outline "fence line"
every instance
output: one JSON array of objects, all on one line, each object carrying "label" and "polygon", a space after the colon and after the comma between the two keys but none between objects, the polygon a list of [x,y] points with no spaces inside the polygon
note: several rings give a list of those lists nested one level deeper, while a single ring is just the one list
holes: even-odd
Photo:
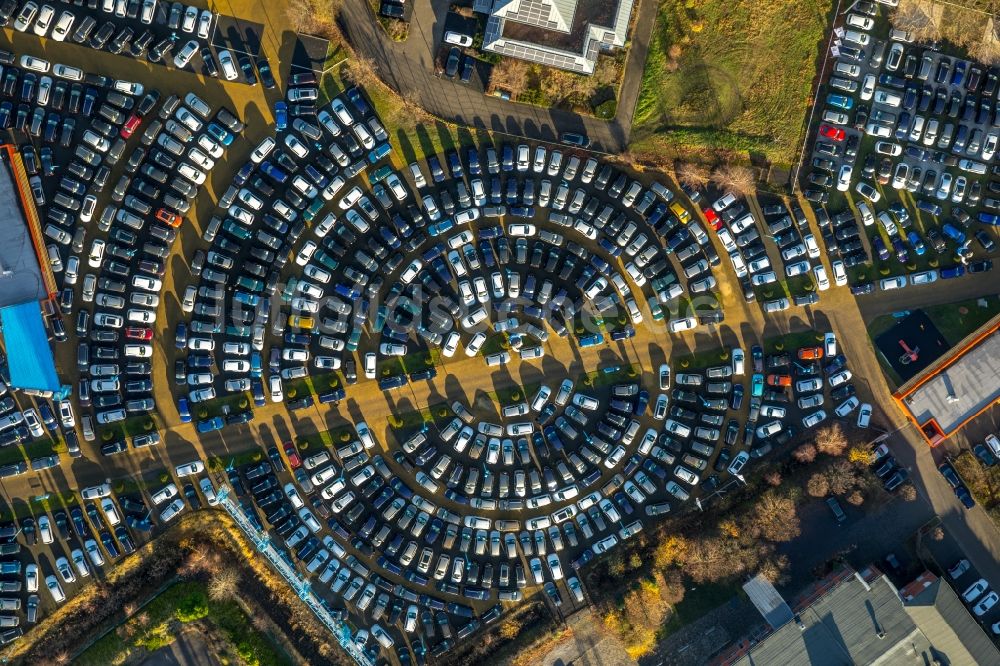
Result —
[{"label": "fence line", "polygon": [[316,616],[328,629],[343,649],[361,666],[374,666],[374,662],[358,648],[352,639],[351,629],[328,610],[322,600],[313,593],[309,581],[301,577],[290,562],[287,555],[273,545],[268,534],[259,530],[244,513],[241,507],[231,499],[231,491],[228,485],[223,484],[219,489],[217,495],[219,502],[275,569],[285,578],[292,588]]}]

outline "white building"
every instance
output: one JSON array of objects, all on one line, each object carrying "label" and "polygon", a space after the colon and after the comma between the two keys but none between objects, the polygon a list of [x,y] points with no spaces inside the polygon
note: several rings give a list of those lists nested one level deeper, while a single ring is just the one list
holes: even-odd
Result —
[{"label": "white building", "polygon": [[488,15],[482,49],[583,74],[593,74],[599,53],[624,46],[634,0],[475,0],[474,10]]}]

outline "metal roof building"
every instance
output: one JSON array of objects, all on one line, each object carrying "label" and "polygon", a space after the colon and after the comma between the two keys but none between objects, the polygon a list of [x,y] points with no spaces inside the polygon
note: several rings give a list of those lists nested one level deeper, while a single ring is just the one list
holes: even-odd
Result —
[{"label": "metal roof building", "polygon": [[964,340],[947,354],[933,363],[897,390],[893,398],[906,417],[917,425],[921,434],[932,447],[938,445],[1000,400],[1000,317],[999,315]]},{"label": "metal roof building", "polygon": [[0,263],[0,320],[12,388],[59,392],[60,387],[43,315],[41,302],[50,298],[56,289],[41,228],[20,154],[12,146],[4,145],[0,147]]},{"label": "metal roof building", "polygon": [[489,51],[583,74],[593,74],[600,52],[624,46],[634,0],[475,0],[473,10],[488,15],[482,50]]},{"label": "metal roof building", "polygon": [[954,666],[980,664],[1000,664],[1000,653],[951,588],[928,572],[899,592],[878,569],[870,567],[858,572],[845,567],[806,592],[792,607],[794,614],[791,620],[750,640],[744,640],[715,659],[714,664],[805,666],[906,665],[948,664]]}]

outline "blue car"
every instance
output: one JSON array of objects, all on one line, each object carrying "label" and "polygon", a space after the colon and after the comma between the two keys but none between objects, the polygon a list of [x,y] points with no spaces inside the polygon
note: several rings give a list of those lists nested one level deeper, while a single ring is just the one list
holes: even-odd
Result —
[{"label": "blue car", "polygon": [[288,178],[288,174],[286,172],[269,161],[265,161],[260,164],[260,169],[263,174],[279,184],[284,184]]},{"label": "blue car", "polygon": [[960,265],[940,269],[939,274],[940,278],[945,279],[949,279],[961,277],[965,274],[965,266]]},{"label": "blue car", "polygon": [[278,101],[275,105],[275,114],[276,126],[279,131],[287,128],[288,124],[288,117],[287,104],[283,101]]},{"label": "blue car", "polygon": [[266,405],[266,399],[262,382],[260,378],[251,378],[251,392],[253,396],[255,406],[261,407]]},{"label": "blue car", "polygon": [[181,422],[186,423],[190,422],[192,419],[189,407],[188,399],[185,397],[178,397],[178,410]]},{"label": "blue car", "polygon": [[603,335],[599,333],[593,333],[582,336],[579,340],[579,344],[581,348],[585,348],[595,346],[603,343],[604,339]]},{"label": "blue car", "polygon": [[833,93],[827,95],[826,102],[830,105],[845,110],[849,110],[853,108],[854,104],[853,98],[847,96]]},{"label": "blue car", "polygon": [[926,249],[925,245],[917,232],[913,231],[908,231],[907,236],[908,240],[918,256],[921,256],[925,253]]},{"label": "blue car", "polygon": [[232,133],[215,122],[213,121],[207,124],[206,130],[215,140],[226,146],[230,145],[234,138]]},{"label": "blue car", "polygon": [[196,428],[199,433],[206,433],[222,429],[224,427],[225,423],[222,417],[217,416],[197,421]]},{"label": "blue car", "polygon": [[407,377],[403,374],[393,375],[379,380],[379,388],[384,391],[386,391],[399,388],[407,384]]}]

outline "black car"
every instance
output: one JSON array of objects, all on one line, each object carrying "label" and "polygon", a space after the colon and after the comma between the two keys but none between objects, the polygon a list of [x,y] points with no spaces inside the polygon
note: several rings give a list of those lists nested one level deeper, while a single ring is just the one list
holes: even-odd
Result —
[{"label": "black car", "polygon": [[267,89],[273,89],[276,85],[269,63],[265,58],[262,58],[257,61],[257,69],[263,86]]},{"label": "black car", "polygon": [[462,70],[460,78],[461,82],[466,83],[470,83],[474,69],[475,59],[470,56],[465,56],[462,66]]},{"label": "black car", "polygon": [[450,51],[446,63],[445,72],[446,76],[452,78],[457,74],[461,55],[461,50],[457,47],[453,47]]}]

